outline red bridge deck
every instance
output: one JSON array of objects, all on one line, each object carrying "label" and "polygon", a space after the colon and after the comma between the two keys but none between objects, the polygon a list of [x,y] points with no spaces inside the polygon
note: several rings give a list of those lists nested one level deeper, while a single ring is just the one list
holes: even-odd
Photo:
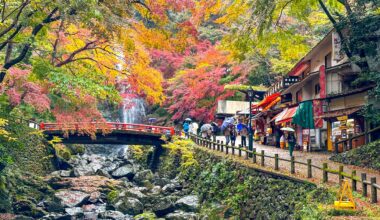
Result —
[{"label": "red bridge deck", "polygon": [[123,131],[134,131],[143,133],[158,134],[167,134],[174,135],[174,127],[167,127],[150,125],[138,124],[134,124],[114,122],[110,122],[102,123],[94,122],[89,124],[87,123],[70,123],[66,124],[54,123],[40,123],[39,129],[45,131],[61,131],[74,130],[87,129],[100,130]]}]

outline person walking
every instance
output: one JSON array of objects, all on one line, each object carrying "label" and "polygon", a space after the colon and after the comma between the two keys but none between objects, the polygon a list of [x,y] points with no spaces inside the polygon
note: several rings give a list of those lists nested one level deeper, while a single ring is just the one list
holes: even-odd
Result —
[{"label": "person walking", "polygon": [[241,140],[241,144],[243,147],[247,147],[247,140],[248,134],[248,130],[247,126],[243,126],[243,127],[240,132]]},{"label": "person walking", "polygon": [[192,128],[191,132],[195,135],[197,135],[198,134],[198,130],[199,126],[197,122],[192,122]]},{"label": "person walking", "polygon": [[227,146],[230,142],[230,139],[231,131],[229,126],[227,126],[224,130],[223,132],[226,140],[226,144]]},{"label": "person walking", "polygon": [[217,136],[218,132],[219,132],[219,128],[217,123],[215,122],[213,122],[211,123],[212,127],[212,135]]},{"label": "person walking", "polygon": [[231,124],[230,127],[230,133],[231,145],[234,146],[235,146],[236,139],[237,133],[235,126],[236,125]]},{"label": "person walking", "polygon": [[183,130],[185,134],[185,137],[187,140],[189,133],[188,134],[189,130],[190,127],[189,122],[186,121],[183,125]]},{"label": "person walking", "polygon": [[287,139],[289,150],[290,155],[292,158],[293,154],[293,151],[296,143],[296,139],[293,132],[289,132],[288,135]]}]

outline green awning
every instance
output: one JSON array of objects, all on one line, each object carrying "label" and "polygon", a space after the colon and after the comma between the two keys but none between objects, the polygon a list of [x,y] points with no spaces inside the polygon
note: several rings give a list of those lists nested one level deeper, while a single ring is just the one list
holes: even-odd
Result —
[{"label": "green awning", "polygon": [[308,101],[300,103],[294,116],[293,115],[292,123],[299,125],[303,128],[307,128],[314,129],[313,109],[313,105],[312,101]]}]

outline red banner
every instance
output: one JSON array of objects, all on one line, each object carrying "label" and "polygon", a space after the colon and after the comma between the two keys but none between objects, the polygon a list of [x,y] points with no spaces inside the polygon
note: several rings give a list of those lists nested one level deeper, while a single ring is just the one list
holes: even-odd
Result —
[{"label": "red banner", "polygon": [[314,122],[315,128],[322,128],[323,126],[323,119],[319,117],[323,114],[323,109],[322,105],[323,101],[319,100],[313,100],[313,108]]},{"label": "red banner", "polygon": [[320,98],[325,98],[326,96],[326,79],[325,66],[323,65],[321,65],[319,69],[319,73],[320,77],[319,79],[320,89]]}]

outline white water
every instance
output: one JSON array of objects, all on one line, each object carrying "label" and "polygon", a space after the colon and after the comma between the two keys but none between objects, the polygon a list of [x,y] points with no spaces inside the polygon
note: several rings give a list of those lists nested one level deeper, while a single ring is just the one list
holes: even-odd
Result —
[{"label": "white water", "polygon": [[123,105],[121,111],[121,118],[123,123],[142,123],[146,117],[145,104],[143,99],[139,98],[128,98],[124,100]]}]

